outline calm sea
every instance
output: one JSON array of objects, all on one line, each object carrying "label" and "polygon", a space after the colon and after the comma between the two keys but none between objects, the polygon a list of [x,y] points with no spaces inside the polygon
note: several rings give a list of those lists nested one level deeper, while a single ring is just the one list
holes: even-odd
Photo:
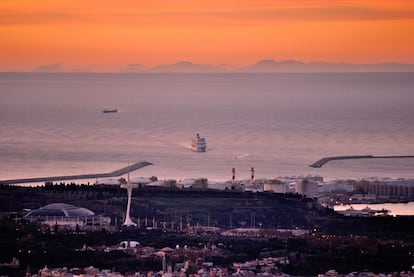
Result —
[{"label": "calm sea", "polygon": [[[155,176],[174,179],[206,177],[210,180],[227,180],[231,178],[231,168],[235,168],[238,179],[250,178],[250,167],[255,167],[257,178],[266,177],[307,175],[321,175],[327,179],[371,177],[414,177],[414,159],[384,160],[360,160],[331,162],[319,169],[309,168],[310,164],[324,156],[345,155],[414,155],[414,73],[296,74],[76,74],[0,73],[0,179],[108,172],[125,166],[129,163],[146,160],[155,164],[132,173],[133,176]],[[207,153],[194,153],[189,148],[190,140],[198,132],[207,139],[208,147]],[[108,114],[101,113],[104,108],[117,108],[119,112]]]}]

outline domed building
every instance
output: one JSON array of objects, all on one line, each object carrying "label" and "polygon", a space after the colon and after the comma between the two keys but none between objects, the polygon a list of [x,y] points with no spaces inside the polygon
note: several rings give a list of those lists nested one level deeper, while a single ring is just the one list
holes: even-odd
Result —
[{"label": "domed building", "polygon": [[73,230],[77,226],[80,228],[88,226],[99,226],[110,225],[110,218],[105,217],[101,216],[96,216],[94,212],[88,209],[64,203],[52,203],[38,209],[31,211],[24,217],[31,222],[38,222],[45,225],[55,226],[56,225],[65,227]]}]

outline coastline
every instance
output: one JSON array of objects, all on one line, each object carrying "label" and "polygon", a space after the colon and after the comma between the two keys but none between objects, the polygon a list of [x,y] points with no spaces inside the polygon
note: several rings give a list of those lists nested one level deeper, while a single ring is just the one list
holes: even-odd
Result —
[{"label": "coastline", "polygon": [[[377,195],[359,194],[355,191],[349,191],[344,194],[342,182],[347,182],[347,180],[340,180],[336,183],[338,191],[322,192],[317,193],[313,191],[311,186],[318,186],[321,188],[332,185],[332,181],[323,182],[322,177],[316,176],[311,176],[291,177],[287,179],[257,179],[253,181],[250,179],[220,182],[209,182],[206,178],[173,180],[175,179],[159,180],[154,175],[150,178],[138,177],[131,178],[131,182],[141,189],[133,191],[139,194],[140,192],[151,191],[158,193],[173,191],[191,192],[191,191],[203,194],[215,193],[217,194],[224,193],[230,197],[241,194],[252,195],[256,194],[281,195],[297,195],[301,197],[308,197],[317,200],[320,205],[324,207],[328,207],[337,212],[349,209],[362,210],[368,207],[374,210],[389,210],[389,216],[414,216],[414,198],[399,198],[391,196],[386,197]],[[106,187],[119,190],[121,181],[125,178],[114,178],[112,179],[92,180],[86,183],[62,182],[58,183],[48,182],[35,184],[0,184],[0,188],[7,189],[7,187],[24,188],[31,190],[43,189],[50,186],[57,186],[64,190],[69,187],[89,190],[100,189]],[[354,183],[355,189],[358,190],[358,184]],[[414,183],[412,179],[407,181]]]}]

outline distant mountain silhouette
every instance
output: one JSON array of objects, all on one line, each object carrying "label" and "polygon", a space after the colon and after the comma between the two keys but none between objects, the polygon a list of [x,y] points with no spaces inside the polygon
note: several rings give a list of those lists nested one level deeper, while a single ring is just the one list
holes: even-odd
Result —
[{"label": "distant mountain silhouette", "polygon": [[126,67],[121,69],[120,72],[128,73],[132,73],[141,72],[143,69],[143,65],[141,64],[128,64]]},{"label": "distant mountain silhouette", "polygon": [[41,65],[32,69],[32,72],[63,72],[62,65],[61,63],[54,63],[56,64]]},{"label": "distant mountain silhouette", "polygon": [[303,62],[292,60],[276,61],[272,59],[265,59],[267,60],[262,60],[253,65],[245,67],[240,69],[240,71],[249,72],[272,72],[297,71],[305,65]]},{"label": "distant mountain silhouette", "polygon": [[316,62],[305,63],[300,61],[290,60],[278,61],[270,59],[262,60],[253,65],[242,68],[237,71],[242,72],[250,72],[254,73],[277,72],[317,72],[414,72],[414,64],[387,63],[371,64],[360,64],[342,63]]},{"label": "distant mountain silhouette", "polygon": [[[198,64],[188,61],[180,61],[173,64],[159,65],[147,68],[145,65],[135,63],[127,65],[118,71],[124,73],[301,73],[324,72],[414,72],[414,64],[408,64],[389,62],[390,63],[367,64],[339,63],[334,63],[321,61],[305,63],[301,61],[289,59],[290,60],[281,60],[265,59],[259,61],[255,64],[240,68],[236,68],[230,65],[222,64],[216,66],[205,64]],[[47,73],[70,72],[94,72],[86,70],[64,70],[61,63],[41,65],[31,70],[31,72],[43,72]]]},{"label": "distant mountain silhouette", "polygon": [[181,61],[176,63],[167,65],[161,65],[150,68],[145,71],[150,72],[156,72],[177,73],[206,73],[223,72],[223,69],[218,68],[210,65],[199,64],[195,64],[191,62],[187,61]]}]

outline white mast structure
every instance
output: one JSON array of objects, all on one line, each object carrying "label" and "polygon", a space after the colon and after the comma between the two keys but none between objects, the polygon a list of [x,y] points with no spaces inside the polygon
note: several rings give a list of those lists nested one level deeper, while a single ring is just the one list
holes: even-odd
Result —
[{"label": "white mast structure", "polygon": [[130,210],[132,193],[132,189],[137,187],[137,184],[134,184],[130,182],[129,170],[128,172],[127,183],[125,184],[121,184],[120,187],[122,188],[126,188],[127,190],[128,199],[127,202],[127,208],[126,213],[125,220],[123,225],[128,226],[136,226],[138,225],[134,222],[132,220],[130,217]]}]

